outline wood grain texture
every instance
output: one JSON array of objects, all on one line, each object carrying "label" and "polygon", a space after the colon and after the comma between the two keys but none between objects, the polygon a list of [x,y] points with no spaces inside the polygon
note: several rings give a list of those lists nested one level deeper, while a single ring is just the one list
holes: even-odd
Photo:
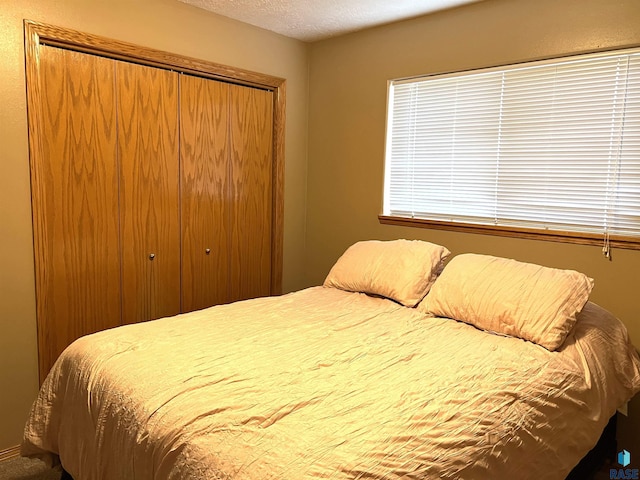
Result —
[{"label": "wood grain texture", "polygon": [[286,82],[282,82],[273,92],[274,99],[273,124],[273,176],[272,180],[273,196],[272,257],[271,272],[271,295],[282,295],[284,243],[284,213],[285,167],[284,163],[285,155],[285,130],[286,120],[285,116],[286,110]]},{"label": "wood grain texture", "polygon": [[[481,225],[458,222],[450,222],[379,215],[379,224],[413,227],[469,233],[526,239],[550,241],[561,243],[598,246],[602,247],[604,242],[604,236],[600,234],[593,234],[577,232],[545,230],[520,227],[510,227],[487,225]],[[609,242],[611,247],[635,250],[640,250],[640,242],[626,237],[612,235]]]},{"label": "wood grain texture", "polygon": [[273,206],[272,184],[273,172],[273,92],[235,85],[230,87],[231,155],[231,227],[230,231],[232,248],[231,261],[231,300],[271,295],[272,232]]},{"label": "wood grain texture", "polygon": [[116,115],[113,83],[114,67],[112,60],[46,46],[39,49],[39,83],[41,90],[41,104],[32,107],[29,120],[33,127],[32,131],[39,139],[39,148],[31,155],[39,360],[41,382],[63,349],[80,336],[120,324],[120,268],[118,222],[118,167],[116,153]]},{"label": "wood grain texture", "polygon": [[182,256],[182,311],[186,312],[228,302],[229,297],[229,206],[228,196],[229,186],[229,84],[187,75],[180,75],[180,125]]},{"label": "wood grain texture", "polygon": [[180,313],[180,241],[178,125],[178,74],[166,70],[117,61],[116,82],[118,116],[118,153],[121,165],[120,188],[120,229],[122,249],[122,303],[123,323],[131,323],[173,315]]},{"label": "wood grain texture", "polygon": [[[273,194],[272,205],[271,294],[282,293],[284,217],[284,189],[286,80],[272,76],[156,50],[56,26],[25,20],[25,39],[27,55],[37,59],[38,49],[45,43],[83,52],[94,53],[112,58],[125,60],[193,74],[204,77],[219,79],[239,84],[259,87],[273,92],[273,152],[272,156],[273,168],[272,176]],[[32,124],[30,120],[30,149],[35,152],[40,148],[38,144],[40,140],[32,131]],[[32,104],[37,105],[39,96],[38,88],[30,88],[29,99],[30,113]],[[27,62],[27,77],[31,76],[37,79],[37,73]]]},{"label": "wood grain texture", "polygon": [[148,48],[129,43],[65,28],[28,20],[25,20],[25,28],[31,36],[36,35],[40,42],[62,47],[134,62],[150,66],[207,76],[216,79],[271,89],[277,88],[284,84],[284,79],[231,66],[206,61]]}]

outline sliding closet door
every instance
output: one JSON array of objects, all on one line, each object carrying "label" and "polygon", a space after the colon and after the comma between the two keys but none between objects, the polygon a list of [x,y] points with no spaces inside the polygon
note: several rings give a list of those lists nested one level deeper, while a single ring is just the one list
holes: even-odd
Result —
[{"label": "sliding closet door", "polygon": [[41,45],[39,63],[41,100],[36,111],[30,111],[40,144],[40,154],[31,156],[38,331],[39,369],[41,383],[63,349],[80,336],[119,325],[121,320],[120,301],[120,266],[118,224],[118,166],[116,152],[116,113],[114,93],[114,62],[104,58]]},{"label": "sliding closet door", "polygon": [[180,250],[178,120],[178,74],[170,71],[118,61],[116,83],[118,118],[118,153],[121,165],[120,198],[120,222],[123,266],[122,271],[122,297],[123,323],[132,323],[180,313]]},{"label": "sliding closet door", "polygon": [[186,75],[180,75],[180,94],[181,140],[180,144],[181,174],[182,264],[182,310],[189,311],[200,309],[229,301],[229,204],[228,198],[229,182],[229,85],[222,82]]},{"label": "sliding closet door", "polygon": [[233,85],[231,89],[231,193],[231,236],[232,240],[231,269],[231,300],[271,295],[272,228],[273,208],[272,195],[273,163],[272,159],[273,143],[273,92],[248,87]]}]

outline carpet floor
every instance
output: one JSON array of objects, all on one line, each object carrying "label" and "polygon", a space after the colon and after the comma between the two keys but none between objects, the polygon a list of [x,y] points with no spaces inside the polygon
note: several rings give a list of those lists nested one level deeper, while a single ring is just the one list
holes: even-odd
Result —
[{"label": "carpet floor", "polygon": [[35,459],[30,459],[19,457],[0,462],[0,480],[60,480],[62,473],[62,467],[50,468],[42,461]]}]

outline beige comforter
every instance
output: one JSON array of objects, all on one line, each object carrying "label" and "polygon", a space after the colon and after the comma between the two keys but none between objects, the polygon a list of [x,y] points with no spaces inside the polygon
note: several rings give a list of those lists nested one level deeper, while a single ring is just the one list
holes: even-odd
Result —
[{"label": "beige comforter", "polygon": [[386,300],[319,286],[281,297],[252,300],[97,333],[78,340],[65,351],[45,381],[26,426],[23,455],[59,457],[64,467],[76,480],[183,479],[303,480],[308,479],[562,479],[595,443],[613,411],[640,389],[640,364],[620,323],[594,304],[588,304],[570,338],[559,352],[551,352],[526,341],[493,335],[452,320],[433,318]]}]

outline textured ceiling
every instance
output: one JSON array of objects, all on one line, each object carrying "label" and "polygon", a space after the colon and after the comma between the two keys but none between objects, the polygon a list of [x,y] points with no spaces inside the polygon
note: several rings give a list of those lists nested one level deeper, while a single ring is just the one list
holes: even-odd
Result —
[{"label": "textured ceiling", "polygon": [[422,15],[443,9],[474,2],[480,0],[178,0],[201,8],[290,37],[310,42],[378,25]]}]

